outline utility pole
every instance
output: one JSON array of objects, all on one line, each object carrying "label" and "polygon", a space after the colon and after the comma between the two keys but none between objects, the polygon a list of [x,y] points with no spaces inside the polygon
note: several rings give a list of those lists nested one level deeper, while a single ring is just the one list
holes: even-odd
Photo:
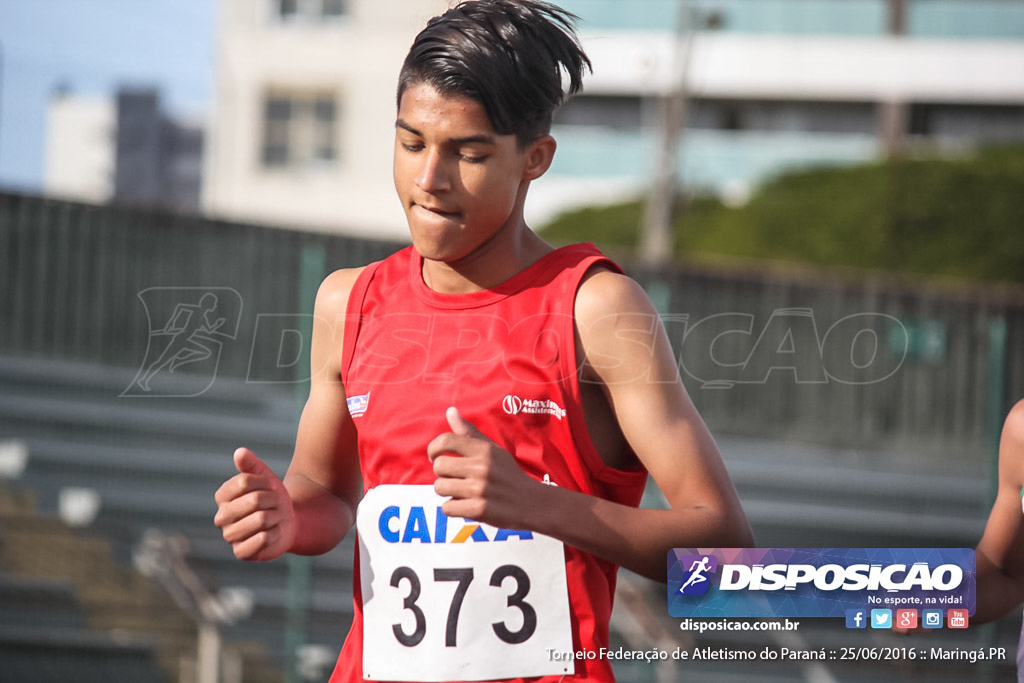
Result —
[{"label": "utility pole", "polygon": [[663,265],[671,260],[674,245],[672,220],[677,178],[676,166],[681,134],[685,124],[687,88],[686,75],[692,43],[692,33],[689,29],[685,0],[681,0],[677,5],[669,89],[660,101],[661,119],[658,142],[658,157],[648,199],[645,205],[641,238],[639,248],[641,261],[652,266]]},{"label": "utility pole", "polygon": [[[2,123],[3,101],[3,82],[4,60],[4,49],[3,42],[0,40],[0,132],[2,132]],[[2,138],[1,134],[0,138]]]},{"label": "utility pole", "polygon": [[[882,145],[887,157],[896,157],[902,150],[907,130],[909,114],[907,102],[899,96],[895,96],[879,103],[879,129]],[[906,35],[907,11],[907,0],[889,0],[888,11],[887,32],[892,39]]]},{"label": "utility pole", "polygon": [[[300,680],[299,665],[300,651],[306,643],[306,634],[312,575],[311,557],[288,554],[287,559],[288,574],[287,585],[287,617],[285,631],[286,661],[283,682],[296,683]],[[322,245],[316,243],[304,244],[300,253],[299,276],[299,310],[304,313],[313,311],[317,289],[325,274],[325,252]],[[310,349],[312,334],[312,315],[308,315],[303,321],[301,353],[296,364],[296,414],[298,419],[309,394],[310,382],[306,375],[310,370]]]},{"label": "utility pole", "polygon": [[689,93],[688,76],[692,53],[697,30],[703,26],[714,29],[721,25],[721,16],[717,13],[701,15],[699,9],[691,6],[689,0],[677,0],[672,50],[673,56],[670,75],[670,87],[661,102],[662,117],[658,142],[658,159],[648,198],[645,205],[639,251],[642,262],[654,266],[663,265],[671,261],[674,247],[673,220],[678,180],[677,165],[679,151],[686,123]]}]

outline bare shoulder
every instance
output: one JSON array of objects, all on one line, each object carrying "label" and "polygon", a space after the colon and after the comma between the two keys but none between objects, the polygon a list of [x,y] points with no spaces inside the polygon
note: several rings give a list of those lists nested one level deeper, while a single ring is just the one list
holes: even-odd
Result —
[{"label": "bare shoulder", "polygon": [[574,309],[579,360],[583,365],[588,380],[595,380],[622,390],[628,387],[644,392],[655,386],[662,388],[675,384],[678,374],[674,356],[658,312],[642,287],[630,277],[610,270],[598,268],[589,273],[579,287]]},{"label": "bare shoulder", "polygon": [[605,268],[597,267],[590,270],[582,281],[578,289],[574,309],[576,319],[582,329],[598,321],[612,316],[636,314],[647,315],[657,313],[643,288],[634,280],[628,276]]},{"label": "bare shoulder", "polygon": [[1015,487],[1024,487],[1024,400],[1019,400],[1011,409],[1004,422],[1000,444],[1000,470],[1010,477]]},{"label": "bare shoulder", "polygon": [[[1017,449],[1024,449],[1024,399],[1017,402],[1011,409],[1004,423],[1003,434],[1003,438],[1013,444]],[[1024,452],[1021,452],[1021,459],[1024,460]]]},{"label": "bare shoulder", "polygon": [[349,297],[362,268],[335,270],[323,280],[317,292],[312,326],[311,363],[313,383],[311,389],[311,400],[328,395],[328,404],[335,405],[344,392],[340,379],[345,327]]},{"label": "bare shoulder", "polygon": [[322,282],[319,288],[316,299],[316,311],[318,316],[334,319],[345,318],[349,296],[357,279],[364,269],[363,267],[336,270],[328,275]]}]

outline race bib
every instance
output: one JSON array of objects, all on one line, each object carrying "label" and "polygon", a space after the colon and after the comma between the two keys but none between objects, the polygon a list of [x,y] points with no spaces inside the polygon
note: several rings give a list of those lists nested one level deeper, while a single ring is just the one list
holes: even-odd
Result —
[{"label": "race bib", "polygon": [[357,519],[364,624],[363,671],[366,680],[469,681],[572,673],[572,662],[556,661],[550,653],[572,651],[572,642],[563,544],[555,539],[527,531],[501,529],[459,518],[449,518],[440,511],[445,499],[436,495],[432,486],[382,485],[369,490],[359,505]]}]

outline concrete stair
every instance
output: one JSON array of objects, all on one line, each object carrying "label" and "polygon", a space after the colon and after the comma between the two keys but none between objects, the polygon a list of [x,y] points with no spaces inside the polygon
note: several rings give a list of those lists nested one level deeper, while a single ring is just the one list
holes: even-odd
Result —
[{"label": "concrete stair", "polygon": [[[0,442],[16,442],[29,453],[24,470],[8,487],[30,493],[38,518],[21,518],[18,535],[29,534],[36,552],[18,551],[10,576],[43,577],[47,566],[61,567],[60,558],[107,553],[110,565],[79,568],[76,575],[63,577],[81,591],[84,585],[109,607],[104,614],[117,614],[86,625],[95,631],[152,632],[147,615],[175,615],[193,630],[179,650],[195,653],[194,626],[165,594],[163,606],[127,603],[117,598],[131,582],[154,583],[132,568],[132,554],[147,530],[156,529],[185,538],[188,564],[212,594],[225,587],[248,589],[253,598],[253,612],[247,619],[221,629],[229,647],[246,655],[244,681],[279,680],[285,657],[284,628],[289,607],[288,564],[284,559],[267,563],[244,563],[235,559],[212,522],[216,508],[212,494],[234,471],[230,453],[239,445],[248,445],[281,475],[286,468],[294,438],[297,403],[293,386],[284,389],[219,379],[205,391],[208,380],[183,376],[170,378],[187,398],[120,396],[135,376],[135,369],[102,367],[29,358],[0,358]],[[351,541],[329,555],[311,559],[307,642],[338,651],[351,619]],[[59,519],[61,499],[70,490],[89,490],[100,502],[93,521],[81,531],[91,539],[83,548],[54,530],[67,527]],[[13,538],[12,519],[4,520],[8,538]]]},{"label": "concrete stair", "polygon": [[[165,595],[161,605],[117,600],[116,590],[142,580],[132,567],[132,554],[148,528],[182,536],[187,543],[187,563],[212,592],[227,586],[249,589],[254,599],[252,616],[222,631],[230,646],[243,655],[246,682],[279,680],[285,656],[284,632],[290,599],[288,560],[246,564],[235,559],[212,523],[214,490],[234,472],[230,454],[237,445],[249,446],[282,475],[291,455],[297,409],[294,386],[255,384],[218,378],[207,390],[208,378],[173,377],[183,397],[120,396],[135,377],[136,369],[101,367],[28,358],[0,358],[0,442],[17,439],[28,448],[27,467],[9,487],[31,492],[39,521],[23,522],[51,547],[49,554],[0,573],[0,597],[11,591],[20,596],[8,603],[18,634],[42,627],[48,637],[99,638],[117,627],[113,616],[99,617],[71,608],[69,590],[79,602],[80,581],[90,582],[91,605],[111,600],[111,613],[136,630],[144,613],[181,614]],[[987,481],[982,471],[921,472],[893,465],[907,460],[878,454],[716,436],[761,547],[845,547],[972,547],[980,536],[987,511]],[[979,669],[958,663],[781,663],[773,666],[691,661],[667,672],[646,664],[621,663],[616,669],[622,681],[677,680],[679,676],[720,681],[845,681],[906,680],[951,681]],[[697,635],[680,632],[678,621],[665,616],[664,588],[623,571],[613,628],[614,644],[640,647],[658,643],[687,646],[763,647],[769,637],[759,632]],[[334,657],[351,621],[352,535],[336,551],[311,559],[306,642]],[[92,525],[76,533],[103,540],[84,549],[42,525],[57,524],[61,493],[70,487],[95,490],[101,503]],[[859,641],[834,619],[803,623],[790,647],[835,649]],[[1013,615],[981,634],[974,628],[962,635],[941,633],[939,642],[975,647],[980,639],[1014,649],[1021,619]],[[62,556],[105,554],[109,560],[87,572],[101,577],[46,574],[44,566]],[[868,634],[875,644],[926,647],[932,635],[907,638],[881,632]],[[35,603],[53,606],[54,623],[37,623],[31,613]],[[1012,674],[1012,665],[992,668],[995,681]],[[651,487],[646,504],[658,505],[660,494]],[[329,672],[322,667],[309,680],[325,680]],[[12,533],[7,522],[0,526],[7,539]],[[18,635],[0,628],[2,638]]]}]

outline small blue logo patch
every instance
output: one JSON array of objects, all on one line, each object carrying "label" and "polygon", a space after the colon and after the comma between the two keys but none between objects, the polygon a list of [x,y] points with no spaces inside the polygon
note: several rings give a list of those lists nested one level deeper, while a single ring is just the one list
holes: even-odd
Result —
[{"label": "small blue logo patch", "polygon": [[367,410],[370,397],[370,393],[366,394],[347,398],[347,406],[351,417],[355,418],[363,415]]}]

